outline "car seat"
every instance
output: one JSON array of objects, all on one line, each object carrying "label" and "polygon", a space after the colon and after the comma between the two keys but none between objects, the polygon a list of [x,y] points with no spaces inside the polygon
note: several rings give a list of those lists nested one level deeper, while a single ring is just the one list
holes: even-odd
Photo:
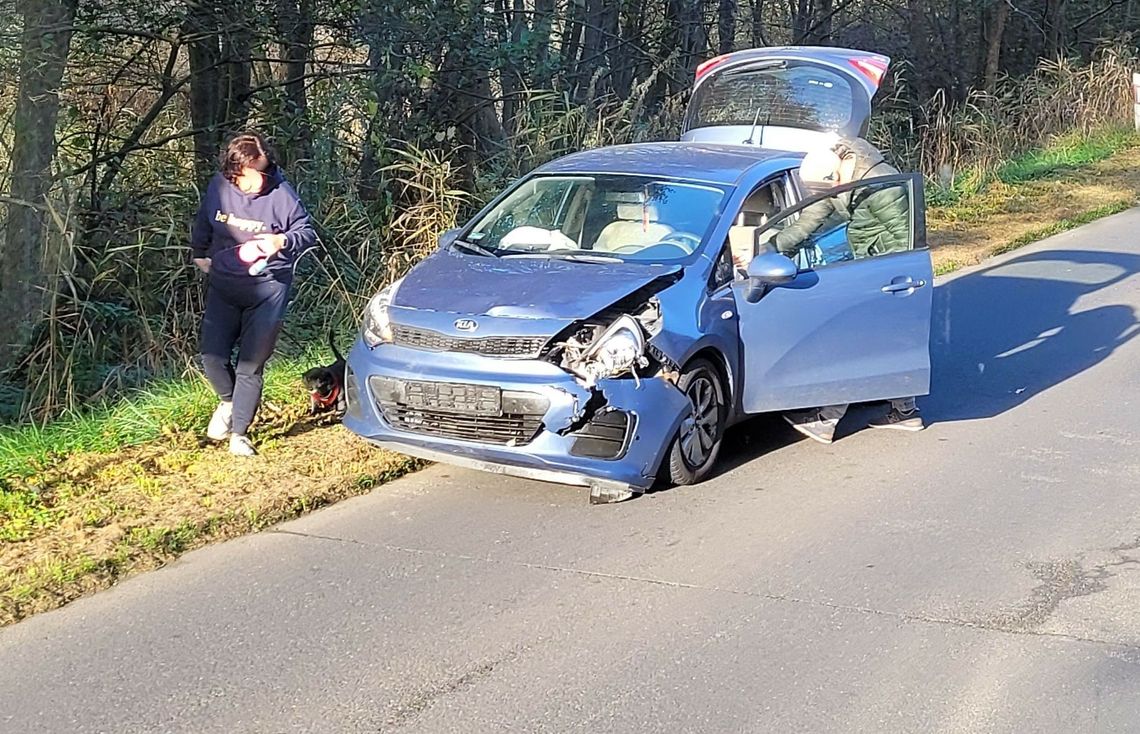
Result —
[{"label": "car seat", "polygon": [[593,250],[612,252],[625,247],[636,246],[645,247],[658,242],[674,231],[673,227],[659,222],[657,207],[634,203],[617,203],[616,208],[617,220],[610,223],[598,234]]}]

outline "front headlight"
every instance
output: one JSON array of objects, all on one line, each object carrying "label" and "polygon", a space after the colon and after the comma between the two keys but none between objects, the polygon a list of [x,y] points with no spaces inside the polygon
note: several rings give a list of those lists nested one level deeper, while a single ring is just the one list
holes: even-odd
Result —
[{"label": "front headlight", "polygon": [[361,332],[364,343],[371,349],[381,344],[393,342],[393,336],[389,313],[389,308],[396,291],[403,279],[400,279],[385,287],[370,300],[364,315]]},{"label": "front headlight", "polygon": [[646,343],[644,334],[639,323],[629,315],[623,315],[616,320],[600,334],[571,367],[574,372],[585,379],[588,387],[592,387],[599,379],[620,376],[631,371],[636,378],[638,368],[643,367],[648,363],[645,354]]}]

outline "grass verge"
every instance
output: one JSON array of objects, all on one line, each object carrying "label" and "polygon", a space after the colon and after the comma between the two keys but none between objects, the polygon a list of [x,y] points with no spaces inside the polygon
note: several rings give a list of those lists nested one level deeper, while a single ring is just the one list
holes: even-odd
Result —
[{"label": "grass verge", "polygon": [[1137,204],[1140,193],[1140,135],[1129,131],[1111,131],[1092,135],[1083,141],[1067,138],[1050,147],[1029,153],[1000,168],[995,179],[947,204],[929,206],[927,212],[928,234],[936,275],[943,275],[1066,230],[1124,210]]},{"label": "grass verge", "polygon": [[368,490],[418,467],[418,462],[368,446],[338,425],[307,418],[307,396],[297,377],[304,368],[323,360],[315,356],[275,360],[267,371],[265,401],[252,431],[262,455],[253,459],[234,458],[221,446],[206,442],[200,435],[216,400],[200,376],[169,380],[115,403],[65,417],[45,427],[26,426],[0,428],[0,625],[12,623],[34,613],[58,607],[77,597],[108,586],[133,573],[161,566],[185,552],[213,541],[248,533]]}]

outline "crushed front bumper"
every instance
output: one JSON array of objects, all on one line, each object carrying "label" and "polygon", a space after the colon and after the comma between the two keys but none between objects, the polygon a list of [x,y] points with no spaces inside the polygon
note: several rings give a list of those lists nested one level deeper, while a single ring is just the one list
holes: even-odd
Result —
[{"label": "crushed front bumper", "polygon": [[[475,355],[422,351],[391,345],[369,349],[358,340],[348,356],[347,387],[349,407],[343,423],[353,432],[379,446],[423,459],[551,482],[590,487],[592,499],[627,496],[651,488],[667,448],[690,410],[689,400],[671,384],[659,378],[603,380],[592,390],[583,387],[570,375],[546,361],[498,359]],[[407,392],[406,385],[480,386],[502,396],[500,416],[466,414],[451,407],[442,413],[424,409],[420,394]],[[509,421],[506,410],[531,411]]]}]

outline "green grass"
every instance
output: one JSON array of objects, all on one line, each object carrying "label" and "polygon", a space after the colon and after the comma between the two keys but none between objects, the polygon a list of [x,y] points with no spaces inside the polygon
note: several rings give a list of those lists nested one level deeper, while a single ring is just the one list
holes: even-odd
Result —
[{"label": "green grass", "polygon": [[1130,147],[1140,145],[1140,133],[1129,129],[1108,128],[1086,135],[1074,134],[1063,137],[1044,147],[1029,151],[1010,160],[991,172],[971,168],[958,172],[948,187],[935,181],[928,186],[927,205],[934,207],[949,207],[962,204],[984,193],[991,182],[996,181],[1011,185],[1053,177],[1094,164]]},{"label": "green grass", "polygon": [[934,269],[934,275],[937,277],[943,276],[954,272],[964,267],[964,264],[956,260],[951,260],[937,264]]},{"label": "green grass", "polygon": [[994,255],[1004,254],[1049,237],[1124,211],[1132,207],[1135,203],[1130,200],[1120,200],[1082,213],[1073,217],[1062,219],[1048,226],[1033,230],[1005,244],[993,251]]},{"label": "green grass", "polygon": [[926,199],[928,206],[945,207],[954,205],[979,194],[984,190],[987,183],[986,175],[980,169],[969,169],[956,175],[949,186],[944,186],[936,182],[930,185]]},{"label": "green grass", "polygon": [[[158,381],[117,401],[66,414],[44,426],[32,425],[0,426],[0,490],[4,490],[4,477],[31,477],[58,457],[78,452],[109,452],[155,439],[169,431],[191,429],[204,426],[216,404],[216,398],[202,376],[193,375]],[[314,349],[312,355],[274,359],[266,368],[264,401],[295,407],[304,406],[306,399],[299,377],[304,370],[324,360]],[[5,492],[0,491],[0,517],[4,516]]]},{"label": "green grass", "polygon": [[1011,160],[996,170],[996,179],[1004,183],[1013,184],[1045,178],[1084,167],[1105,159],[1123,149],[1140,143],[1140,134],[1131,130],[1105,130],[1086,136],[1067,136],[1041,149],[1030,151]]}]

